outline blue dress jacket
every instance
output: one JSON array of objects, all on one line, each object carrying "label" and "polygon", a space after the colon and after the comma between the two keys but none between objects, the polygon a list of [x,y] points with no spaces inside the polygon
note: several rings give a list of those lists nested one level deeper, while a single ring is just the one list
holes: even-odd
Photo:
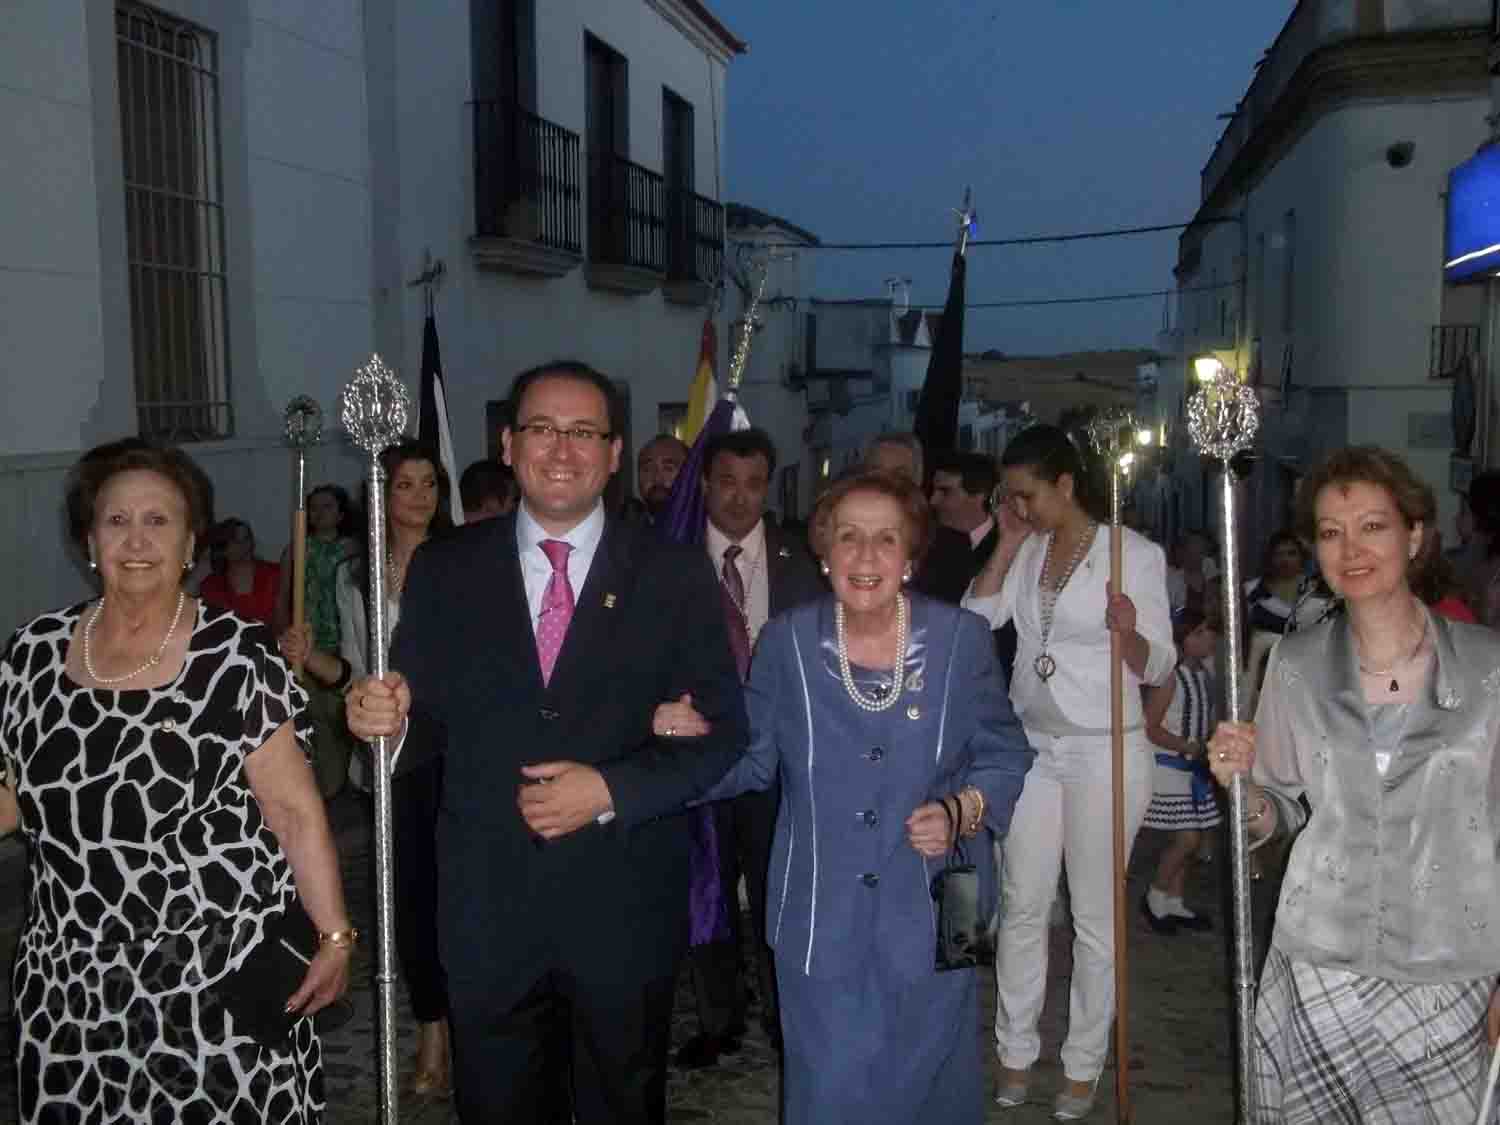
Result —
[{"label": "blue dress jacket", "polygon": [[[758,641],[745,697],[752,730],[748,751],[703,799],[712,800],[767,787],[780,773],[781,799],[767,885],[767,936],[780,961],[822,980],[846,975],[870,955],[902,977],[917,978],[933,972],[936,916],[929,885],[945,860],[925,860],[909,845],[904,821],[920,805],[973,784],[986,797],[985,827],[998,838],[1004,837],[1034,754],[1012,712],[986,621],[967,611],[913,594],[901,699],[887,710],[872,713],[855,705],[841,679],[831,594],[770,620]],[[993,906],[995,882],[990,838],[984,832],[964,844]],[[853,676],[866,694],[890,674],[856,668]]]}]

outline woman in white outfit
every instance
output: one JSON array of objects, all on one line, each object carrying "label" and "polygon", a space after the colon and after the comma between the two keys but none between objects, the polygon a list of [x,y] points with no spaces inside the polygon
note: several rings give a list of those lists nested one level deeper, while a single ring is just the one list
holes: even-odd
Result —
[{"label": "woman in white outfit", "polygon": [[1001,539],[962,603],[998,628],[1013,621],[1019,638],[1010,699],[1038,756],[1017,805],[1002,864],[1003,907],[997,956],[997,1051],[1001,1065],[997,1104],[1016,1107],[1027,1100],[1030,1070],[1041,1050],[1038,1030],[1046,982],[1047,926],[1062,863],[1066,863],[1075,934],[1068,1035],[1061,1051],[1066,1079],[1053,1107],[1056,1119],[1079,1119],[1089,1114],[1107,1053],[1113,1005],[1113,851],[1111,839],[1110,633],[1119,633],[1124,648],[1125,816],[1127,847],[1133,842],[1152,796],[1153,758],[1145,730],[1140,685],[1165,683],[1176,663],[1165,583],[1165,558],[1160,548],[1127,528],[1123,533],[1124,590],[1109,592],[1109,533],[1085,510],[1079,491],[1084,482],[1081,457],[1063,430],[1036,425],[1014,438],[1001,459],[1009,502],[1001,510]]}]

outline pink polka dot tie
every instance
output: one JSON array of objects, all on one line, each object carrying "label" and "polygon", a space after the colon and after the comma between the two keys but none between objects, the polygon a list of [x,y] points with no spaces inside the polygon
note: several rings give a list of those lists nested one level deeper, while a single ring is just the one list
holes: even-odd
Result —
[{"label": "pink polka dot tie", "polygon": [[568,575],[567,564],[573,545],[560,540],[542,540],[539,545],[553,568],[543,595],[536,635],[538,653],[544,685],[549,681],[575,609],[575,599]]}]

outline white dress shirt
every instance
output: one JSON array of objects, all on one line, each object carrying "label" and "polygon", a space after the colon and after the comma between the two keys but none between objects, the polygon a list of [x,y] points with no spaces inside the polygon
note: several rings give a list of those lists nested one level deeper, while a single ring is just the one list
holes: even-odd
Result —
[{"label": "white dress shirt", "polygon": [[[1014,620],[1019,638],[1011,687],[1011,698],[1017,716],[1029,728],[1059,735],[1108,732],[1110,725],[1110,670],[1108,636],[1104,621],[1109,571],[1109,527],[1101,524],[1087,553],[1058,597],[1046,651],[1056,663],[1056,672],[1045,682],[1036,672],[1035,660],[1042,653],[1040,583],[1048,542],[1047,535],[1033,534],[1021,544],[999,593],[980,598],[967,591],[961,605],[985,617],[994,629]],[[1162,549],[1129,528],[1123,529],[1124,592],[1136,606],[1136,629],[1149,644],[1144,678],[1125,666],[1124,716],[1126,729],[1143,726],[1144,718],[1139,685],[1164,683],[1177,663],[1165,582],[1165,559]]]},{"label": "white dress shirt", "polygon": [[709,520],[706,527],[706,547],[716,574],[722,585],[725,550],[732,545],[738,545],[742,551],[733,562],[741,577],[745,592],[745,604],[742,608],[746,615],[752,648],[769,615],[769,590],[765,527],[763,518],[739,541],[730,540]]},{"label": "white dress shirt", "polygon": [[[598,502],[588,516],[563,535],[553,535],[545,531],[532,516],[523,500],[517,509],[516,540],[524,587],[534,635],[538,626],[545,589],[552,575],[552,567],[540,545],[544,539],[559,539],[573,546],[568,558],[568,577],[576,601],[582,591],[603,533],[605,520],[602,502]],[[390,760],[393,768],[403,746],[408,724],[403,720],[402,728],[396,737]],[[614,810],[607,810],[596,818],[597,824],[605,824],[614,818]]]},{"label": "white dress shirt", "polygon": [[529,512],[523,500],[517,510],[516,533],[517,547],[529,612],[534,633],[538,626],[544,594],[553,572],[551,564],[540,545],[543,540],[556,539],[569,543],[573,548],[568,557],[567,571],[575,602],[581,594],[604,530],[605,518],[602,502],[598,502],[588,516],[563,535],[554,535],[545,531]]}]

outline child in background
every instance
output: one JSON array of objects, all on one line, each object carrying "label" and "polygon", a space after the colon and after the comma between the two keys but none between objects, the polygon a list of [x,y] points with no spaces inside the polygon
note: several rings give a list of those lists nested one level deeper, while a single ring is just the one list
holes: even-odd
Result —
[{"label": "child in background", "polygon": [[1189,607],[1173,614],[1174,639],[1180,658],[1172,679],[1146,690],[1145,715],[1149,740],[1157,747],[1153,798],[1143,826],[1172,833],[1171,841],[1161,856],[1141,909],[1153,931],[1167,936],[1181,929],[1204,931],[1212,928],[1211,920],[1188,909],[1183,901],[1186,864],[1199,848],[1204,830],[1218,826],[1221,818],[1213,779],[1204,761],[1206,743],[1215,721],[1214,692],[1208,666],[1217,651],[1218,633],[1201,612]]}]

